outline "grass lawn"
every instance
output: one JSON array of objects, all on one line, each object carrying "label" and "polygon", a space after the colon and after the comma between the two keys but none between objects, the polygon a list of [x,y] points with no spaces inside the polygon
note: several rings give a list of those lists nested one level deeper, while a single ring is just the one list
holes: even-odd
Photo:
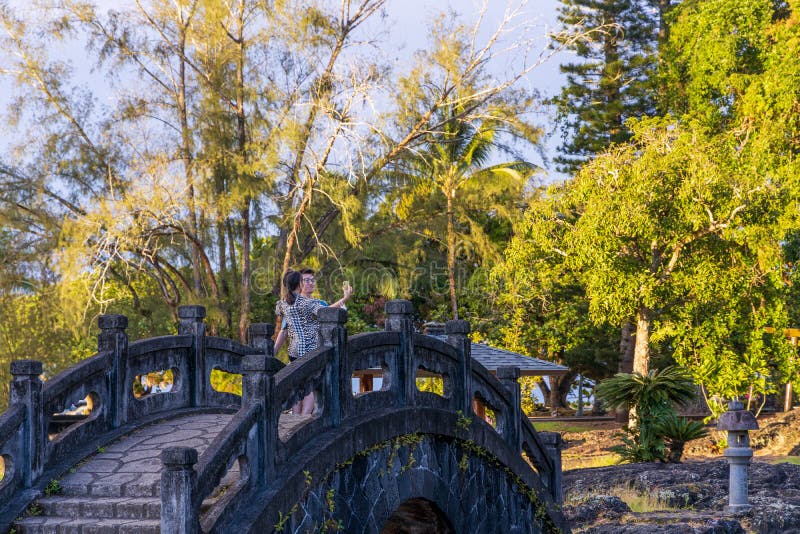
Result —
[{"label": "grass lawn", "polygon": [[775,458],[770,459],[769,463],[775,464],[784,463],[789,463],[797,465],[800,465],[800,456],[788,456]]},{"label": "grass lawn", "polygon": [[544,421],[540,422],[532,422],[532,423],[537,431],[550,432],[589,432],[597,429],[597,426],[592,425],[591,422],[583,423],[552,421]]}]

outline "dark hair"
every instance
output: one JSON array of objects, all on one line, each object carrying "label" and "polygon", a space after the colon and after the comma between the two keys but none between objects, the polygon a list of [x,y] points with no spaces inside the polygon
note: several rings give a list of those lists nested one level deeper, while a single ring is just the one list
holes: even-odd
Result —
[{"label": "dark hair", "polygon": [[286,302],[291,305],[295,304],[296,297],[293,291],[297,290],[300,285],[301,281],[301,275],[298,271],[290,270],[283,276],[283,283],[288,291],[286,298]]},{"label": "dark hair", "polygon": [[315,275],[315,271],[312,269],[308,268],[304,268],[299,271],[301,275],[305,275],[309,274],[311,275]]}]

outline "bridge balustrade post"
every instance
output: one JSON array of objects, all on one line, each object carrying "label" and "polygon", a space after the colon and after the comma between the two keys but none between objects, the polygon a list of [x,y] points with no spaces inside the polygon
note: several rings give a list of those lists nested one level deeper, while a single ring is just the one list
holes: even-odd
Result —
[{"label": "bridge balustrade post", "polygon": [[161,473],[161,532],[177,534],[198,534],[200,530],[199,525],[199,510],[193,506],[194,494],[196,486],[197,475],[193,467],[197,463],[198,457],[197,450],[189,447],[172,447],[164,449],[161,453],[161,459],[163,467]]},{"label": "bridge balustrade post", "polygon": [[190,391],[190,398],[191,406],[204,406],[207,402],[207,393],[210,377],[205,376],[206,372],[206,360],[205,356],[206,350],[206,326],[203,320],[207,314],[204,306],[194,305],[188,305],[178,307],[178,315],[180,319],[179,330],[179,335],[190,335],[194,336],[192,354],[188,363],[188,373],[187,380]]},{"label": "bridge balustrade post", "polygon": [[447,342],[456,348],[459,357],[458,366],[458,373],[454,380],[453,388],[456,405],[455,409],[460,411],[466,416],[471,416],[472,410],[471,357],[471,342],[468,336],[470,329],[470,325],[468,321],[462,320],[450,320],[445,323],[445,333],[447,336]]},{"label": "bridge balustrade post", "polygon": [[42,474],[47,436],[44,424],[42,389],[42,383],[39,377],[42,373],[43,367],[41,361],[31,360],[17,360],[11,362],[10,369],[12,376],[10,391],[10,405],[21,404],[26,413],[25,422],[23,426],[23,441],[22,452],[23,456],[20,460],[20,468],[23,475],[23,483],[25,487],[31,487]]},{"label": "bridge balustrade post", "polygon": [[520,369],[517,367],[499,367],[496,372],[496,376],[506,389],[509,391],[511,399],[511,406],[505,415],[505,422],[503,430],[503,434],[506,441],[512,449],[520,453],[522,450],[522,429],[521,416],[522,418],[520,385],[518,382],[520,375]]},{"label": "bridge balustrade post", "polygon": [[274,333],[274,325],[266,323],[251,323],[248,328],[248,346],[257,351],[258,354],[271,354],[271,352],[274,348],[274,342],[271,338]]},{"label": "bridge balustrade post", "polygon": [[[274,358],[273,341],[268,337],[265,344],[266,354],[254,354],[245,356],[242,361],[243,379],[243,391],[242,400],[243,406],[260,404],[262,408],[258,425],[256,441],[254,449],[248,451],[248,464],[250,468],[250,475],[257,486],[262,488],[266,484],[267,476],[274,472],[278,427],[279,410],[274,407],[274,374],[283,367],[283,363]],[[271,336],[274,332],[274,325],[264,324],[263,332],[266,336]]]},{"label": "bridge balustrade post", "polygon": [[385,311],[386,315],[385,330],[400,333],[400,345],[393,363],[391,390],[395,392],[395,400],[399,406],[414,405],[416,396],[416,370],[413,339],[414,331],[413,318],[413,304],[407,300],[390,300],[385,305]]},{"label": "bridge balustrade post", "polygon": [[110,399],[106,408],[109,422],[112,428],[117,428],[127,422],[130,397],[130,392],[125,389],[128,378],[128,337],[125,331],[128,326],[128,319],[125,315],[113,314],[105,314],[98,317],[98,325],[101,331],[98,337],[98,353],[105,352],[112,352],[112,363],[109,372],[109,391]]},{"label": "bridge balustrade post", "polygon": [[552,461],[553,465],[553,471],[545,481],[555,502],[559,505],[563,503],[562,478],[562,451],[564,444],[561,434],[557,432],[538,432],[541,441]]},{"label": "bridge balustrade post", "polygon": [[332,426],[339,426],[342,417],[342,413],[344,405],[342,397],[346,394],[350,394],[350,378],[345,371],[347,364],[347,335],[346,331],[347,311],[341,308],[326,307],[319,310],[319,315],[321,343],[322,347],[333,347],[333,359],[327,363],[325,375],[325,408],[322,416],[328,418],[326,422]]}]

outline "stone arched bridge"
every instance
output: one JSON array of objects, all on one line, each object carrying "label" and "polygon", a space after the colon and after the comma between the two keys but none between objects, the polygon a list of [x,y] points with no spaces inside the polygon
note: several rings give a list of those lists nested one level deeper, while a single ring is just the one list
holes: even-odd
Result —
[{"label": "stone arched bridge", "polygon": [[[386,331],[346,336],[346,311],[329,307],[320,310],[322,349],[286,367],[273,357],[272,325],[253,324],[248,345],[206,335],[202,306],[181,307],[179,334],[128,343],[125,316],[101,315],[97,354],[43,383],[41,362],[26,360],[12,362],[11,406],[0,418],[0,532],[273,532],[399,532],[413,522],[425,527],[414,532],[569,532],[560,510],[561,476],[558,435],[538,433],[520,411],[519,369],[500,368],[496,378],[470,357],[469,326],[464,320],[447,322],[447,342],[413,332],[411,303],[405,300],[386,303]],[[378,391],[354,394],[351,385],[354,373],[382,367],[383,385]],[[209,379],[215,370],[242,375],[242,397],[214,390]],[[141,381],[149,372],[171,370],[174,384],[158,393],[142,391]],[[317,403],[314,416],[292,416],[290,406],[313,389]],[[417,374],[440,377],[443,395],[418,390]],[[474,416],[473,402],[481,402],[495,414],[492,424]],[[70,419],[65,409],[83,399],[88,416]]]}]

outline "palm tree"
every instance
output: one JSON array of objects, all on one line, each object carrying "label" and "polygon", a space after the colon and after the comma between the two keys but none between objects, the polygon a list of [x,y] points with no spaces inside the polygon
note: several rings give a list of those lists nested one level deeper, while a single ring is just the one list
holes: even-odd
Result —
[{"label": "palm tree", "polygon": [[671,409],[673,405],[686,405],[696,396],[695,384],[684,370],[674,366],[669,366],[660,371],[651,369],[646,376],[639,373],[618,373],[613,377],[602,381],[597,388],[597,394],[611,409],[618,409],[630,407],[636,410],[638,420],[648,415],[655,415],[662,412],[666,409]]},{"label": "palm tree", "polygon": [[[459,203],[459,197],[476,195],[485,202],[480,211],[513,220],[515,217],[507,203],[491,203],[492,196],[503,196],[519,199],[529,177],[539,169],[533,164],[519,160],[486,166],[494,149],[500,147],[498,136],[501,126],[501,122],[487,121],[478,123],[461,120],[462,111],[457,104],[442,109],[441,127],[433,132],[422,150],[408,153],[396,166],[394,174],[409,186],[404,192],[400,201],[400,205],[409,205],[433,194],[442,196],[444,201],[448,279],[450,302],[453,318],[458,319],[458,307],[455,276],[456,240],[459,233],[486,253],[492,249],[491,240],[482,229],[481,222],[470,213],[467,202]],[[468,232],[459,232],[457,226],[459,222],[467,222]],[[432,218],[427,214],[424,223],[430,225]],[[399,215],[403,218],[403,211],[399,209]]]},{"label": "palm tree", "polygon": [[601,381],[597,388],[596,394],[612,409],[623,409],[630,408],[631,420],[629,431],[634,437],[634,441],[630,443],[626,442],[626,450],[620,451],[628,460],[641,461],[663,458],[664,438],[662,423],[675,416],[675,405],[683,406],[689,403],[696,395],[695,385],[684,370],[674,366],[669,366],[660,371],[651,369],[646,376],[639,373],[619,373],[611,378]]}]

